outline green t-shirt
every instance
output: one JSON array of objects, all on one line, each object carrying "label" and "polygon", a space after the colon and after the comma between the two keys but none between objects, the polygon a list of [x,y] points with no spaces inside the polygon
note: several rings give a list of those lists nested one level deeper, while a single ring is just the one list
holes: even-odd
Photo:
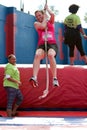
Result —
[{"label": "green t-shirt", "polygon": [[[5,77],[7,75],[11,75],[9,76],[16,80],[19,80],[20,82],[20,74],[18,68],[16,66],[9,63],[8,63],[5,68]],[[8,79],[4,77],[3,86],[5,87],[9,86],[17,89],[19,88],[18,85],[18,84],[8,80]]]},{"label": "green t-shirt", "polygon": [[79,25],[81,25],[80,17],[78,15],[74,14],[71,14],[65,18],[64,23],[66,25],[71,28],[75,28]]}]

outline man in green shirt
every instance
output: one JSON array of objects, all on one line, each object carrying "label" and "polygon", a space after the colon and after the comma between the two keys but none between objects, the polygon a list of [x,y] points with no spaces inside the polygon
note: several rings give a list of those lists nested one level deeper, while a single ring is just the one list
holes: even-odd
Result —
[{"label": "man in green shirt", "polygon": [[[21,103],[23,99],[23,96],[19,88],[20,85],[21,87],[22,82],[21,84],[20,78],[20,74],[18,68],[16,66],[16,59],[15,55],[12,54],[8,56],[8,62],[5,68],[5,75],[4,73],[5,77],[4,75],[3,85],[7,93],[7,101],[8,99],[7,104],[7,116],[10,117],[14,116],[16,113],[16,111]],[[14,107],[13,107],[13,105],[15,98],[16,100]],[[12,111],[12,106],[13,108],[13,109]]]},{"label": "man in green shirt", "polygon": [[87,65],[87,58],[83,49],[82,42],[81,33],[86,40],[87,38],[87,37],[81,25],[80,17],[77,15],[76,14],[79,8],[79,6],[74,4],[73,4],[69,7],[69,11],[71,14],[66,17],[64,21],[64,28],[65,26],[64,33],[64,43],[68,45],[69,49],[70,63],[72,66],[74,63],[74,53],[75,45],[76,47],[80,53],[80,54],[82,57],[82,58],[85,62]]}]

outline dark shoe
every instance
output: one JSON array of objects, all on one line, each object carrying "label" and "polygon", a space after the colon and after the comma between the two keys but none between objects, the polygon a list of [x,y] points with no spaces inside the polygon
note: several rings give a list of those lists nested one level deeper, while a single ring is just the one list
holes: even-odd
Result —
[{"label": "dark shoe", "polygon": [[57,78],[53,79],[53,86],[55,87],[59,87],[59,83],[57,79],[55,79]]},{"label": "dark shoe", "polygon": [[29,80],[30,84],[34,87],[38,87],[38,83],[36,79],[33,77],[32,76]]}]

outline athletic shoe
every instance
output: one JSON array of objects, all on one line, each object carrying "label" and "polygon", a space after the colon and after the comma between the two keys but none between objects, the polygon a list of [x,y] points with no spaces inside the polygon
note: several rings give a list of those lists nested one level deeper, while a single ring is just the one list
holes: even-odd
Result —
[{"label": "athletic shoe", "polygon": [[38,87],[38,83],[37,80],[33,77],[31,77],[29,81],[32,86],[34,87]]},{"label": "athletic shoe", "polygon": [[55,87],[59,87],[59,83],[57,79],[55,77],[53,80],[53,86]]}]

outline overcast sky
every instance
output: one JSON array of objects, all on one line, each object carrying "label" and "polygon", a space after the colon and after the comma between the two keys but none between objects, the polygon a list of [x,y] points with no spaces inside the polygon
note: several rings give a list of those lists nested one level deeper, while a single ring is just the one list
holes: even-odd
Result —
[{"label": "overcast sky", "polygon": [[[55,9],[59,11],[59,13],[57,17],[56,16],[56,20],[61,22],[62,21],[63,21],[65,17],[69,14],[68,9],[68,7],[72,4],[78,4],[80,7],[78,13],[77,13],[80,17],[82,22],[82,26],[87,28],[87,23],[84,22],[84,16],[86,11],[87,13],[87,7],[86,0],[47,0],[48,4],[48,6],[53,6],[51,5],[55,6]],[[4,5],[8,7],[13,6],[14,8],[15,6],[17,10],[20,10],[20,1],[22,1],[24,4],[24,12],[27,13],[28,13],[29,10],[30,14],[34,15],[35,10],[37,10],[41,4],[44,8],[45,0],[4,0],[0,0],[0,4]]]}]

